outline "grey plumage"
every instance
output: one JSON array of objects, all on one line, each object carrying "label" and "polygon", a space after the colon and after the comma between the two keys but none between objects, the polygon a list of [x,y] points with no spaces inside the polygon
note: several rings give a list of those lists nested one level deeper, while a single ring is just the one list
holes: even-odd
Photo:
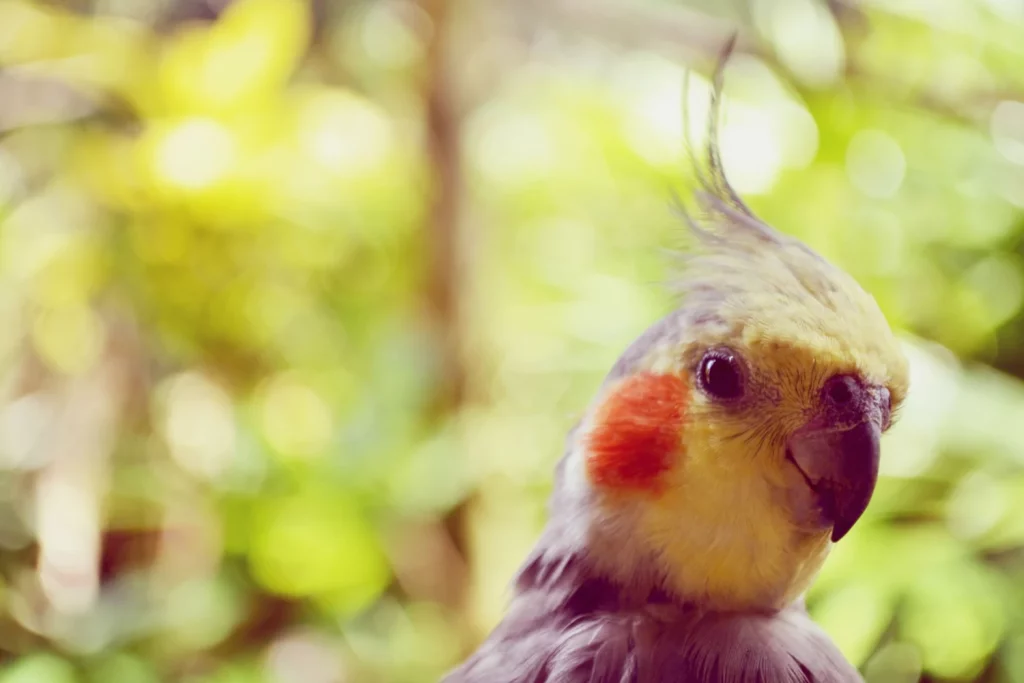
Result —
[{"label": "grey plumage", "polygon": [[[809,616],[800,601],[775,614],[703,614],[697,606],[676,603],[658,587],[639,595],[598,576],[588,565],[584,554],[573,549],[577,542],[565,518],[553,515],[538,545],[514,581],[514,595],[505,618],[485,642],[467,661],[449,674],[442,683],[860,683],[862,678]],[[553,511],[562,505],[565,457],[557,467]]]}]

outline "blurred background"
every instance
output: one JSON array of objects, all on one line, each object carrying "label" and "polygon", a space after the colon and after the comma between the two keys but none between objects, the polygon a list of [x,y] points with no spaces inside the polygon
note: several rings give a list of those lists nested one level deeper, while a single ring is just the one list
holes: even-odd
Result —
[{"label": "blurred background", "polygon": [[877,298],[904,341],[913,365],[913,389],[899,424],[886,439],[882,483],[866,518],[836,550],[808,599],[813,614],[872,683],[954,680],[1024,683],[1024,17],[1022,0],[762,0],[690,3],[661,0],[0,0],[0,683],[428,683],[467,654],[502,616],[508,582],[538,535],[563,438],[624,346],[674,305],[665,285],[682,228],[669,203],[692,179],[683,148],[683,72],[694,69],[688,100],[696,136],[706,121],[707,78],[721,44],[738,26],[740,46],[727,72],[723,156],[733,184],[768,222],[804,240],[855,275]]}]

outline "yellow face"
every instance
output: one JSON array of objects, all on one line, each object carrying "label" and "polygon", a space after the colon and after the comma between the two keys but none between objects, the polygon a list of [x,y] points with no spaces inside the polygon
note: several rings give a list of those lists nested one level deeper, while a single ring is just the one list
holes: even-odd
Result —
[{"label": "yellow face", "polygon": [[586,471],[605,515],[627,514],[654,561],[666,587],[680,598],[720,610],[781,608],[801,594],[819,569],[834,539],[840,538],[863,512],[877,476],[878,438],[907,393],[908,365],[876,303],[850,278],[798,244],[780,239],[774,249],[721,250],[693,264],[694,294],[633,357],[630,366],[611,376],[584,427]]}]

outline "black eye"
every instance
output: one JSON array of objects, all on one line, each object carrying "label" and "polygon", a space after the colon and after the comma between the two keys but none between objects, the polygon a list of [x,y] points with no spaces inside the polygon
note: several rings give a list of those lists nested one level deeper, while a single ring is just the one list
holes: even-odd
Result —
[{"label": "black eye", "polygon": [[701,361],[699,369],[699,384],[703,391],[713,398],[725,400],[739,397],[743,391],[743,378],[740,363],[735,356],[726,351],[715,350],[707,353]]}]

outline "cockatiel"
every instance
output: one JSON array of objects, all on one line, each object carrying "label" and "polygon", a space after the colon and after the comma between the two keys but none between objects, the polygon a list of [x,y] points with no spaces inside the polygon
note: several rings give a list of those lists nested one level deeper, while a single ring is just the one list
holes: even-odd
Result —
[{"label": "cockatiel", "polygon": [[862,679],[805,611],[802,596],[835,543],[844,537],[867,507],[877,480],[881,437],[908,391],[908,365],[877,303],[850,277],[798,241],[781,234],[755,217],[726,181],[717,150],[717,120],[727,48],[716,70],[707,145],[709,173],[700,173],[700,220],[684,211],[699,247],[687,256],[681,306],[643,333],[616,362],[588,411],[568,436],[566,452],[558,464],[548,526],[516,578],[509,613],[479,650],[444,679],[448,683],[845,683]]}]

